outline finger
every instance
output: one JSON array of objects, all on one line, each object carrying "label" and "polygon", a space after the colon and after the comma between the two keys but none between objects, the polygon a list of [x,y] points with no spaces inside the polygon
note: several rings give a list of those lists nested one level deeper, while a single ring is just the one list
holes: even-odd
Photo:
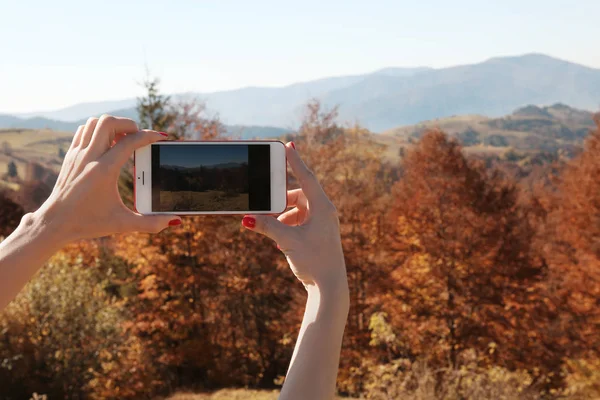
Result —
[{"label": "finger", "polygon": [[291,190],[287,190],[287,206],[290,207],[301,207],[306,208],[307,206],[307,201],[302,189],[295,189]]},{"label": "finger", "polygon": [[112,143],[111,142],[111,147],[112,147],[127,135],[124,133],[117,133]]},{"label": "finger", "polygon": [[179,216],[169,215],[143,215],[132,212],[130,212],[128,217],[126,217],[121,230],[123,232],[135,232],[154,233],[158,233],[167,228],[177,226],[181,224],[181,219]]},{"label": "finger", "polygon": [[83,149],[87,147],[89,144],[93,135],[93,133],[95,129],[98,122],[98,118],[91,117],[87,121],[82,132],[81,140],[79,144],[79,147]]},{"label": "finger", "polygon": [[306,215],[306,209],[294,208],[280,215],[277,219],[282,223],[289,226],[297,226],[302,224]]},{"label": "finger", "polygon": [[64,158],[58,177],[53,190],[62,187],[74,166],[74,162],[75,156],[73,155],[74,149],[78,146],[81,141],[83,131],[85,127],[84,125],[80,125],[77,130],[74,136],[68,151]]},{"label": "finger", "polygon": [[74,148],[78,146],[80,144],[82,137],[83,131],[85,127],[85,125],[80,125],[77,130],[73,138],[73,139],[69,148],[69,151]]},{"label": "finger", "polygon": [[128,134],[117,142],[111,149],[109,149],[102,158],[109,165],[119,170],[128,160],[135,150],[142,147],[161,140],[165,139],[166,134],[148,130],[146,131],[139,131],[135,133]]},{"label": "finger", "polygon": [[311,208],[314,202],[314,206],[325,205],[328,201],[328,199],[319,183],[314,175],[304,163],[295,149],[291,141],[290,143],[286,144],[286,150],[287,160],[294,174],[298,179],[303,192],[311,206]]},{"label": "finger", "polygon": [[262,234],[274,240],[279,243],[289,243],[291,238],[295,235],[293,228],[284,224],[272,216],[262,215],[248,215],[243,217],[242,224],[243,226],[248,229]]},{"label": "finger", "polygon": [[88,153],[91,159],[96,159],[109,150],[117,134],[128,134],[137,132],[139,130],[137,125],[133,120],[126,118],[116,117],[108,115],[103,115],[98,121],[89,145],[88,148]]}]

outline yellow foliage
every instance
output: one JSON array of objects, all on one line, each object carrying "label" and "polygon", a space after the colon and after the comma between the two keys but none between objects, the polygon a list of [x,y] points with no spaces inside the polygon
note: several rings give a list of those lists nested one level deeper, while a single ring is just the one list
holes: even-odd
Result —
[{"label": "yellow foliage", "polygon": [[600,399],[600,359],[591,359],[585,360],[569,360],[566,364],[566,377],[567,389],[563,392],[568,398],[576,400],[593,399]]}]

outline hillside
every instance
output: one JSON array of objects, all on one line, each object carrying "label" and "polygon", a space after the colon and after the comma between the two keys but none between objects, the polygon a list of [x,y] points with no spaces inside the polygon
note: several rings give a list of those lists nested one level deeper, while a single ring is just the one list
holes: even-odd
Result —
[{"label": "hillside", "polygon": [[[600,102],[600,70],[539,54],[528,54],[520,56],[492,58],[481,63],[436,69],[423,67],[415,68],[387,68],[367,74],[327,78],[280,87],[253,87],[210,93],[193,92],[173,95],[174,100],[180,97],[194,97],[206,102],[209,111],[218,113],[225,124],[232,125],[285,127],[296,127],[303,116],[303,107],[311,98],[318,98],[328,107],[339,105],[341,120],[357,121],[372,131],[379,132],[401,125],[413,124],[424,120],[455,115],[481,114],[490,117],[500,117],[528,104],[543,105],[563,103],[582,109],[595,110]],[[61,121],[73,121],[119,109],[123,115],[132,114],[136,100],[132,98],[119,101],[84,103],[56,111],[28,113],[27,117],[38,116]]]},{"label": "hillside", "polygon": [[398,127],[384,132],[384,135],[398,138],[405,142],[417,139],[427,130],[433,128],[439,128],[450,135],[459,138],[464,145],[471,151],[475,150],[491,152],[501,152],[511,148],[522,151],[551,151],[579,146],[593,125],[593,113],[572,108],[562,104],[555,104],[547,107],[528,106],[518,109],[511,114],[500,118],[491,118],[479,115],[454,116],[445,118],[434,119],[414,125]]},{"label": "hillside", "polygon": [[[7,186],[13,189],[18,188],[18,184],[9,181],[5,175],[7,171],[7,166],[12,160],[16,165],[19,178],[24,180],[43,179],[48,173],[57,174],[63,161],[59,154],[60,149],[66,152],[73,137],[72,133],[47,130],[12,129],[0,129],[0,187]],[[32,163],[38,163],[42,168],[34,167]]]}]

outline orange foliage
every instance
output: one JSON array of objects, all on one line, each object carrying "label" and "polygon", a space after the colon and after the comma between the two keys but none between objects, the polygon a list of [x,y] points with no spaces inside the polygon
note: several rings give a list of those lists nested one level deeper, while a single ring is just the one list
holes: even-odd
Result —
[{"label": "orange foliage", "polygon": [[511,368],[538,368],[543,371],[556,373],[560,371],[562,353],[555,351],[539,338],[548,321],[544,306],[542,284],[546,267],[535,256],[531,246],[535,231],[529,222],[528,209],[519,206],[517,187],[493,171],[488,171],[479,163],[466,159],[457,143],[438,130],[425,135],[415,148],[408,153],[404,163],[404,174],[394,189],[394,203],[391,217],[396,225],[391,245],[395,252],[396,265],[391,277],[388,300],[385,307],[398,333],[397,355],[411,358],[424,356],[441,366],[448,360],[455,367],[465,350],[475,349],[485,362]]},{"label": "orange foliage", "polygon": [[[495,168],[465,156],[458,144],[439,131],[431,131],[407,151],[401,166],[382,162],[383,147],[375,142],[369,132],[357,126],[341,126],[336,122],[337,110],[326,111],[318,102],[311,102],[299,133],[292,140],[337,207],[350,287],[351,305],[342,351],[339,387],[343,393],[379,396],[414,395],[423,382],[429,394],[458,387],[465,393],[478,389],[508,397],[522,390],[537,399],[539,387],[545,390],[563,385],[564,370],[569,370],[566,381],[580,382],[596,374],[586,366],[595,365],[600,349],[600,244],[600,127],[592,133],[582,154],[567,165],[556,180],[546,176],[560,173],[558,169],[538,168],[522,186],[515,175],[508,179]],[[289,270],[285,259],[270,240],[240,228],[240,217],[184,217],[182,225],[156,235],[132,234],[73,244],[62,251],[54,274],[41,274],[45,287],[68,285],[70,292],[61,292],[61,302],[49,302],[58,310],[73,310],[70,295],[82,302],[76,283],[94,285],[89,301],[114,326],[108,341],[93,333],[91,315],[71,316],[76,325],[60,335],[61,318],[44,320],[44,314],[53,315],[38,292],[28,292],[31,302],[18,301],[19,310],[0,320],[7,335],[0,345],[1,362],[10,363],[14,356],[24,355],[12,372],[0,371],[16,397],[28,394],[22,388],[49,389],[50,398],[60,398],[80,383],[80,394],[94,398],[149,398],[179,389],[210,388],[229,386],[274,387],[281,383],[290,359],[302,315],[306,293]],[[184,103],[174,112],[157,117],[174,138],[218,139],[224,130],[218,120],[205,117],[203,104]],[[71,349],[68,358],[56,350],[54,342]],[[77,279],[70,279],[63,265],[73,265]],[[63,386],[41,385],[52,380],[66,382]],[[77,336],[74,327],[86,332],[88,341]],[[38,337],[37,326],[53,333]],[[80,345],[82,358],[71,350]],[[586,390],[596,390],[596,386],[585,383]],[[536,188],[543,175],[543,189]],[[157,107],[167,100],[156,98]],[[65,281],[52,281],[55,274]],[[296,187],[290,174],[290,188]],[[41,369],[40,359],[48,363]]]},{"label": "orange foliage", "polygon": [[550,270],[547,286],[549,300],[556,311],[555,334],[561,337],[568,356],[573,358],[585,353],[597,356],[600,349],[600,310],[599,306],[600,292],[600,178],[600,113],[596,118],[597,129],[591,132],[585,144],[584,151],[569,163],[557,180],[555,191],[550,193],[541,205],[546,213],[544,222],[538,235],[538,249],[547,261]]}]

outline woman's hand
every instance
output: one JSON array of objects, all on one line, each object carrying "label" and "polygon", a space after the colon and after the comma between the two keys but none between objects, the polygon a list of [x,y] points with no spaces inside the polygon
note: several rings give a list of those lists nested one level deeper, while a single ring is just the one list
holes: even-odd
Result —
[{"label": "woman's hand", "polygon": [[0,244],[0,311],[10,302],[43,264],[50,257],[64,245],[75,240],[131,231],[158,232],[170,225],[178,225],[181,219],[163,215],[143,216],[128,209],[121,200],[117,185],[120,169],[127,161],[135,149],[163,139],[165,135],[152,131],[139,131],[137,125],[129,119],[104,116],[99,119],[93,117],[77,130],[65,159],[55,186],[50,196],[36,212],[25,215],[16,230]]},{"label": "woman's hand", "polygon": [[56,233],[65,243],[73,240],[105,236],[110,234],[137,231],[156,233],[173,224],[180,222],[179,218],[170,216],[143,216],[132,211],[124,205],[118,191],[118,179],[121,168],[137,148],[165,139],[165,135],[154,131],[139,131],[135,122],[129,119],[105,115],[100,118],[90,118],[85,125],[80,126],[75,135],[68,151],[52,194],[33,216],[54,227]]},{"label": "woman's hand", "polygon": [[242,221],[242,225],[249,229],[263,234],[276,241],[279,247],[286,256],[292,270],[296,276],[305,286],[315,284],[320,285],[347,284],[346,270],[340,237],[340,229],[336,208],[330,201],[312,172],[308,169],[298,154],[292,142],[286,145],[287,159],[302,188],[288,191],[288,206],[293,208],[282,214],[277,218],[266,215],[246,215]]},{"label": "woman's hand", "polygon": [[288,191],[288,207],[293,207],[276,218],[271,216],[261,215],[248,215],[243,218],[242,225],[249,229],[264,234],[277,242],[279,247],[285,254],[292,270],[298,279],[306,286],[315,284],[320,285],[347,284],[345,265],[339,230],[339,224],[336,208],[328,198],[314,175],[305,165],[292,143],[287,143],[286,148],[287,159],[293,172],[299,181],[301,188]]},{"label": "woman's hand", "polygon": [[301,160],[292,142],[286,145],[287,160],[300,183],[301,189],[288,191],[288,205],[293,208],[276,218],[271,216],[257,215],[245,216],[241,223],[247,228],[263,234],[277,241],[281,249],[285,254],[292,270],[296,276],[304,285],[308,294],[306,309],[288,372],[280,396],[281,400],[327,400],[333,398],[339,361],[342,338],[349,308],[349,293],[336,209],[327,197],[315,177]]}]

